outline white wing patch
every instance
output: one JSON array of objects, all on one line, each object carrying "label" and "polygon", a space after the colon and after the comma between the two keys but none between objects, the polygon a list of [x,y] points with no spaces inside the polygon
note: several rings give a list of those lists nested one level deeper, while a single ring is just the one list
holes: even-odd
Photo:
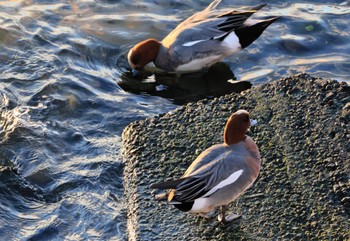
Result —
[{"label": "white wing patch", "polygon": [[212,194],[218,190],[224,187],[233,183],[242,175],[243,171],[242,169],[239,170],[231,174],[229,177],[222,181],[211,189],[208,193],[207,193],[202,197],[206,197]]},{"label": "white wing patch", "polygon": [[187,47],[189,47],[201,42],[206,41],[208,40],[197,40],[195,41],[191,41],[183,44],[182,46]]}]

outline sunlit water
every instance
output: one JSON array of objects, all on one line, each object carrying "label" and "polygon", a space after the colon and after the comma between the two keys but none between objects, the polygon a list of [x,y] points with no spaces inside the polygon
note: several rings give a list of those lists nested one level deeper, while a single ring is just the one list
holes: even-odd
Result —
[{"label": "sunlit water", "polygon": [[[124,55],[133,44],[150,37],[161,39],[181,20],[209,4],[210,0],[174,1],[99,0],[69,1],[20,0],[14,1],[0,1],[0,206],[0,240],[127,240],[126,219],[123,195],[123,165],[120,153],[122,129],[130,122],[174,109],[178,103],[216,95],[211,90],[216,88],[215,83],[208,89],[203,89],[200,83],[194,82],[184,86],[175,86],[166,80],[159,84],[155,76],[147,76],[144,81],[128,77],[129,69]],[[280,20],[269,27],[259,39],[245,50],[223,61],[238,80],[251,81],[255,86],[297,72],[305,71],[316,76],[344,81],[350,81],[350,1],[318,1],[296,2],[274,1],[257,14],[262,18],[270,16],[283,16]],[[238,6],[239,1],[224,1],[220,7]],[[262,1],[245,1],[245,5],[257,5]]]}]

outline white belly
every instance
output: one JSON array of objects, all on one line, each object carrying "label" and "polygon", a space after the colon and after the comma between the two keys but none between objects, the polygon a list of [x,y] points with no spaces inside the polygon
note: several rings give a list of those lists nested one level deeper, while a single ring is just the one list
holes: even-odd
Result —
[{"label": "white belly", "polygon": [[215,207],[210,204],[210,200],[207,198],[200,198],[195,200],[193,205],[190,211],[192,213],[206,213],[214,209]]},{"label": "white belly", "polygon": [[177,72],[187,72],[199,70],[210,67],[212,65],[221,60],[224,56],[220,55],[212,55],[214,56],[209,56],[205,58],[197,59],[194,60],[188,63],[181,65],[179,65],[176,69]]}]

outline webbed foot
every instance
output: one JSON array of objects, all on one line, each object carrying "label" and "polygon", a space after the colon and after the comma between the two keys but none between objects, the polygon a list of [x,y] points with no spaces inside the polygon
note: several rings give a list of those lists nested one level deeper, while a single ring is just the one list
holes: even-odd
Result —
[{"label": "webbed foot", "polygon": [[216,213],[216,210],[212,210],[212,211],[205,213],[199,213],[198,215],[204,218],[209,219],[214,217]]},{"label": "webbed foot", "polygon": [[225,217],[226,216],[222,216],[222,214],[219,214],[218,217],[219,222],[225,223],[230,222],[237,219],[241,217],[243,215],[234,214],[236,213],[233,213],[229,214],[229,215]]},{"label": "webbed foot", "polygon": [[232,213],[227,216],[225,216],[226,208],[226,206],[221,206],[221,212],[218,216],[219,223],[220,222],[225,223],[230,222],[241,217],[243,215],[237,215],[239,214]]}]

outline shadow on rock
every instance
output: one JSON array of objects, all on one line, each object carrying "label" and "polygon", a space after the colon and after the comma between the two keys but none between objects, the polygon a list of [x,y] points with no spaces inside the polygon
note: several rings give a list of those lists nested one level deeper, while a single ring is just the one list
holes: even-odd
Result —
[{"label": "shadow on rock", "polygon": [[208,97],[216,97],[231,93],[238,93],[247,89],[251,88],[252,84],[247,81],[237,81],[229,66],[224,63],[217,63],[205,72],[200,72],[181,74],[157,73],[153,74],[148,72],[143,71],[134,76],[131,72],[127,72],[122,75],[122,81],[117,84],[124,90],[136,94],[146,93],[152,95],[170,99],[176,104],[180,105],[199,100]]}]

